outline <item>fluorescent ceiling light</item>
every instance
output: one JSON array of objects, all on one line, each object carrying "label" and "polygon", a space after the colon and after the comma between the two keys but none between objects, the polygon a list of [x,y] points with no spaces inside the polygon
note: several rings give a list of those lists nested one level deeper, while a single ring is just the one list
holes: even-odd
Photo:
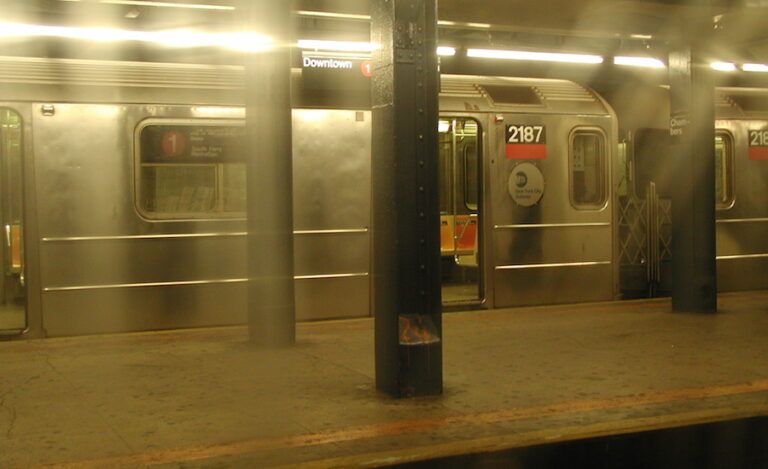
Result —
[{"label": "fluorescent ceiling light", "polygon": [[603,58],[601,56],[581,54],[556,53],[503,50],[479,49],[468,49],[467,54],[468,57],[499,59],[540,61],[572,63],[595,64],[599,64],[603,62]]},{"label": "fluorescent ceiling light", "polygon": [[726,62],[712,62],[710,65],[712,69],[719,71],[729,72],[737,70],[736,69],[736,67],[734,63]]},{"label": "fluorescent ceiling light", "polygon": [[614,64],[618,65],[635,66],[639,67],[656,68],[662,69],[666,67],[661,60],[653,58],[647,57],[616,56],[614,59]]},{"label": "fluorescent ceiling light", "polygon": [[468,27],[486,29],[490,29],[491,25],[490,24],[482,23],[476,23],[470,22],[465,25]]},{"label": "fluorescent ceiling light", "polygon": [[86,28],[40,25],[13,23],[0,23],[0,37],[50,37],[85,40],[100,42],[116,42],[125,41],[148,42],[171,47],[220,47],[240,51],[256,51],[265,49],[271,45],[271,39],[265,36],[248,32],[222,33],[210,33],[185,30],[147,31],[126,30],[113,28]]},{"label": "fluorescent ceiling light", "polygon": [[302,49],[308,49],[332,51],[353,52],[370,52],[374,49],[370,42],[333,41],[327,40],[315,40],[303,39],[298,41],[298,47]]},{"label": "fluorescent ceiling light", "polygon": [[437,55],[442,56],[454,56],[456,53],[456,49],[452,47],[446,46],[440,46],[438,47],[437,48]]},{"label": "fluorescent ceiling light", "polygon": [[110,4],[154,7],[177,8],[207,10],[230,11],[235,10],[235,6],[186,3],[181,3],[161,2],[137,0],[100,0],[100,3],[105,4]]},{"label": "fluorescent ceiling light", "polygon": [[[207,10],[230,11],[235,10],[235,6],[188,3],[179,3],[142,0],[98,0],[99,3],[106,4],[157,7],[173,8],[192,9]],[[59,1],[74,2],[79,2],[82,0],[61,0]]]},{"label": "fluorescent ceiling light", "polygon": [[353,14],[339,13],[318,11],[300,10],[295,13],[300,16],[325,18],[342,19],[366,20],[370,20],[372,18],[368,15]]},{"label": "fluorescent ceiling light", "polygon": [[742,65],[742,69],[743,71],[752,72],[768,72],[768,65],[764,64],[760,64],[748,63],[749,64],[744,64]]}]

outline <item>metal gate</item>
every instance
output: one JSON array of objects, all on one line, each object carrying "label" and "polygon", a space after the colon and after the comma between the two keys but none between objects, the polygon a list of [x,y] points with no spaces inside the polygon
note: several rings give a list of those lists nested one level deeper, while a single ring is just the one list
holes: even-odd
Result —
[{"label": "metal gate", "polygon": [[655,183],[651,181],[648,185],[645,198],[640,198],[633,194],[619,198],[619,242],[620,288],[624,298],[666,296],[671,290],[671,200],[658,197]]}]

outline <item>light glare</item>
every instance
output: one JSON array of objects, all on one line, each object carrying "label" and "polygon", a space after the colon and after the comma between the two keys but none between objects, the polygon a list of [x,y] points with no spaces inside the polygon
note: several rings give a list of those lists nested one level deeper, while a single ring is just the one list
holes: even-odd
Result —
[{"label": "light glare", "polygon": [[734,63],[726,62],[712,62],[710,65],[712,69],[719,71],[730,72],[735,71],[736,67]]},{"label": "light glare", "polygon": [[317,40],[303,39],[298,41],[298,47],[302,49],[308,49],[332,51],[353,52],[371,52],[373,49],[372,43],[368,42],[337,41],[325,40]]},{"label": "light glare", "polygon": [[742,65],[742,69],[743,71],[752,72],[768,72],[768,65],[764,64],[760,64],[748,63],[749,64],[744,64]]},{"label": "light glare", "polygon": [[632,66],[663,69],[665,66],[661,60],[653,58],[647,57],[616,56],[614,59],[614,64],[619,65]]},{"label": "light glare", "polygon": [[603,62],[603,57],[594,55],[558,53],[503,50],[479,49],[470,49],[466,52],[468,57],[497,59],[518,60],[558,62],[592,64],[599,64]]},{"label": "light glare", "polygon": [[271,44],[271,38],[250,32],[230,33],[209,33],[186,30],[174,30],[150,32],[109,28],[86,28],[10,23],[0,23],[0,37],[52,37],[85,40],[97,42],[111,42],[126,41],[149,42],[171,47],[220,47],[240,51],[255,51],[264,49]]},{"label": "light glare", "polygon": [[456,52],[456,49],[452,47],[444,46],[440,46],[438,47],[437,48],[437,55],[442,56],[455,56]]}]

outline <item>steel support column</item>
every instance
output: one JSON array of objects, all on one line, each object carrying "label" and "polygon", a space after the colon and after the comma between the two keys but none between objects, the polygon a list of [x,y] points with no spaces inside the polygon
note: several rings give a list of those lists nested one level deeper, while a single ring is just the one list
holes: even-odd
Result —
[{"label": "steel support column", "polygon": [[268,46],[254,49],[246,58],[247,209],[248,245],[248,311],[250,338],[253,343],[263,346],[275,346],[293,344],[295,337],[294,268],[293,249],[292,134],[292,119],[290,95],[290,1],[252,0],[240,3],[247,14],[247,29],[268,39]]},{"label": "steel support column", "polygon": [[688,47],[679,47],[669,53],[669,69],[671,109],[670,131],[674,141],[672,158],[676,158],[674,190],[672,194],[672,265],[673,285],[672,298],[673,312],[717,312],[717,302],[715,218],[714,86],[711,69]]},{"label": "steel support column", "polygon": [[376,384],[378,389],[396,397],[438,394],[442,392],[442,345],[438,176],[437,131],[439,81],[436,51],[437,41],[437,0],[373,0],[371,4],[374,69],[372,97],[373,109],[373,144],[372,159],[373,193],[373,306],[375,317]]}]

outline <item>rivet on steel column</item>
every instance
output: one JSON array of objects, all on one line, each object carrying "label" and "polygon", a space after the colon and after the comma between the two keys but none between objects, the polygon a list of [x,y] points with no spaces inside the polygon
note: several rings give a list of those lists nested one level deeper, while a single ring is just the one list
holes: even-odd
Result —
[{"label": "rivet on steel column", "polygon": [[376,384],[378,389],[396,398],[440,394],[442,390],[442,343],[438,185],[437,134],[439,78],[437,56],[437,0],[372,0],[371,5],[374,70],[372,94],[373,113],[372,150],[373,198],[373,308],[375,316]]}]

